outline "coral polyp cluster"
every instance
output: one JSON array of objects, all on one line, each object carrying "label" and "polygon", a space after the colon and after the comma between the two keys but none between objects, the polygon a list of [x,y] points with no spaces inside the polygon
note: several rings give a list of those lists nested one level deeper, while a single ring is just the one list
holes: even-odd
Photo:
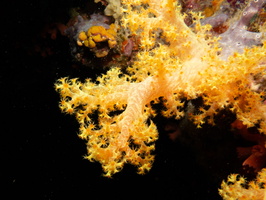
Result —
[{"label": "coral polyp cluster", "polygon": [[104,57],[117,45],[117,26],[113,23],[111,23],[111,19],[109,17],[98,14],[91,14],[88,19],[84,16],[78,15],[74,24],[70,25],[65,32],[70,39],[72,46],[73,50],[72,54],[78,54],[81,58],[85,49],[82,48],[88,48],[92,52],[93,52],[95,56],[99,58]]},{"label": "coral polyp cluster", "polygon": [[221,187],[219,190],[220,195],[225,199],[234,199],[243,200],[247,199],[258,200],[264,200],[266,196],[265,186],[266,178],[266,169],[264,169],[260,172],[259,172],[256,179],[248,183],[247,184],[247,180],[239,175],[235,174],[231,174],[228,179],[227,182],[223,181]]},{"label": "coral polyp cluster", "polygon": [[[153,152],[158,135],[156,126],[151,119],[158,111],[164,116],[179,119],[184,116],[184,101],[202,98],[202,105],[197,112],[190,113],[190,119],[200,128],[205,122],[215,126],[214,116],[220,111],[226,108],[236,115],[236,118],[248,127],[257,127],[261,134],[266,134],[266,109],[264,93],[251,88],[253,75],[265,73],[266,51],[266,42],[260,37],[257,42],[258,46],[251,45],[247,46],[243,45],[236,50],[225,37],[231,37],[234,32],[228,32],[224,34],[220,44],[218,38],[210,35],[211,25],[201,25],[202,14],[193,14],[193,26],[189,27],[184,21],[185,17],[174,0],[122,0],[120,25],[126,33],[139,37],[139,49],[132,65],[127,68],[125,73],[115,67],[96,79],[96,83],[89,79],[82,82],[75,79],[60,78],[55,86],[61,97],[60,107],[64,113],[74,114],[80,125],[80,137],[87,140],[88,154],[87,158],[92,161],[97,161],[101,163],[106,176],[110,177],[115,173],[121,170],[126,163],[137,166],[138,172],[142,174],[151,168],[154,157]],[[114,42],[107,29],[92,26],[88,32],[79,32],[79,41],[86,46],[93,47],[94,43],[101,40],[105,35],[111,48]],[[163,104],[164,110],[155,111],[150,102],[158,103],[160,100]],[[262,5],[261,1],[253,0],[250,6],[257,7]],[[242,18],[237,22],[244,22]]]},{"label": "coral polyp cluster", "polygon": [[[102,26],[94,26],[90,27],[87,31],[81,31],[78,36],[77,43],[80,46],[84,45],[85,46],[89,48],[95,48],[97,44],[97,43],[106,42],[108,43],[109,48],[114,48],[116,45],[117,44],[116,40],[115,36],[116,38],[115,24],[111,24],[108,29]],[[107,55],[108,53],[108,51],[97,51],[96,53],[96,57],[103,57]]]}]

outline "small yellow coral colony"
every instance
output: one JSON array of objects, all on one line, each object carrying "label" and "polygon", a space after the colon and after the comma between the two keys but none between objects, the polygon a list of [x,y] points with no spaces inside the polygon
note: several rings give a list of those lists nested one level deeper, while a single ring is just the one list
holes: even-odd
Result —
[{"label": "small yellow coral colony", "polygon": [[[110,29],[107,29],[102,26],[93,26],[89,28],[85,33],[85,31],[81,31],[78,36],[77,43],[80,46],[84,45],[85,46],[90,48],[94,48],[96,47],[96,43],[100,42],[104,42],[107,41],[108,43],[109,48],[114,48],[116,45],[117,44],[116,40],[115,36],[116,38],[115,24],[111,24],[109,28]],[[109,53],[106,51],[102,51],[104,52],[96,52],[96,57],[103,57],[107,55]]]},{"label": "small yellow coral colony", "polygon": [[[201,26],[199,22],[201,15],[195,15],[195,24],[193,30],[186,25],[175,0],[121,0],[122,17],[120,26],[133,35],[139,36],[140,40],[139,51],[133,64],[127,70],[128,74],[124,74],[117,68],[112,68],[105,74],[97,78],[97,84],[88,79],[83,83],[75,79],[61,78],[56,84],[56,89],[61,95],[60,109],[64,112],[75,115],[80,125],[80,137],[87,140],[88,154],[87,158],[92,161],[97,161],[101,163],[106,176],[111,176],[122,169],[125,162],[137,166],[140,175],[151,168],[155,156],[151,154],[154,149],[154,143],[158,137],[156,126],[149,118],[156,114],[149,102],[157,102],[160,97],[164,99],[165,110],[161,113],[166,117],[174,117],[178,119],[185,114],[179,109],[183,106],[181,99],[194,99],[202,96],[206,108],[202,108],[200,113],[191,117],[199,128],[206,120],[209,124],[214,124],[213,116],[220,110],[226,107],[236,114],[236,117],[249,127],[258,125],[261,133],[266,133],[266,106],[262,101],[262,94],[254,91],[250,88],[250,74],[258,74],[265,70],[265,62],[266,44],[245,49],[243,53],[235,53],[225,60],[219,57],[220,50],[217,39],[208,35],[209,26]],[[99,118],[94,122],[92,115],[96,110]],[[85,35],[80,35],[80,40],[84,39]]]}]

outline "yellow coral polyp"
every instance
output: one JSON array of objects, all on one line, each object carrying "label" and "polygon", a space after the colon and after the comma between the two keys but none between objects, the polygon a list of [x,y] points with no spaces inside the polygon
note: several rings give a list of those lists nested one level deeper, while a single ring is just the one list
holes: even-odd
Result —
[{"label": "yellow coral polyp", "polygon": [[77,45],[79,46],[83,46],[83,43],[79,40],[77,40]]},{"label": "yellow coral polyp", "polygon": [[93,38],[91,39],[97,43],[98,42],[102,42],[107,40],[107,38],[106,37],[101,35],[102,34],[98,34],[90,36],[90,38]]},{"label": "yellow coral polyp", "polygon": [[87,36],[85,32],[83,31],[79,33],[79,37],[78,35],[79,40],[83,41],[87,39]]},{"label": "yellow coral polyp", "polygon": [[101,58],[102,57],[106,57],[104,56],[108,55],[108,51],[104,50],[100,50],[102,51],[98,51],[95,53],[96,57]]}]

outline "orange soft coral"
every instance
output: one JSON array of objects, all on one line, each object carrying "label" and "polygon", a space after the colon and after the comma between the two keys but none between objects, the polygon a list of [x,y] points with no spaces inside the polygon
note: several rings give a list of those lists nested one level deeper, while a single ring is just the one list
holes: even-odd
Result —
[{"label": "orange soft coral", "polygon": [[[199,20],[203,17],[194,14],[195,25],[192,31],[184,22],[184,18],[174,0],[133,0],[122,0],[122,12],[121,27],[133,35],[137,35],[140,39],[139,51],[132,66],[128,67],[128,75],[124,74],[117,68],[110,69],[107,73],[97,78],[97,84],[88,79],[83,83],[76,80],[63,78],[58,81],[55,86],[61,97],[60,107],[64,112],[75,114],[80,126],[80,137],[88,141],[88,160],[101,162],[106,176],[110,176],[122,169],[126,162],[137,166],[140,174],[150,169],[154,158],[152,154],[154,148],[154,142],[158,137],[156,126],[149,118],[156,114],[151,105],[150,101],[157,102],[159,98],[163,96],[165,109],[161,113],[167,117],[173,116],[178,119],[184,115],[181,109],[184,105],[182,99],[195,99],[202,96],[204,106],[197,115],[192,115],[193,122],[199,126],[206,122],[214,124],[213,118],[216,113],[226,107],[236,114],[237,118],[249,127],[259,124],[261,133],[266,133],[266,105],[262,103],[262,98],[260,93],[253,91],[250,87],[250,74],[257,74],[266,69],[262,61],[265,60],[266,43],[258,47],[247,48],[241,53],[235,53],[227,59],[221,59],[219,55],[220,49],[216,38],[211,37],[207,32],[211,26],[201,26]],[[98,119],[94,121],[92,116],[94,112],[98,113]]]}]

